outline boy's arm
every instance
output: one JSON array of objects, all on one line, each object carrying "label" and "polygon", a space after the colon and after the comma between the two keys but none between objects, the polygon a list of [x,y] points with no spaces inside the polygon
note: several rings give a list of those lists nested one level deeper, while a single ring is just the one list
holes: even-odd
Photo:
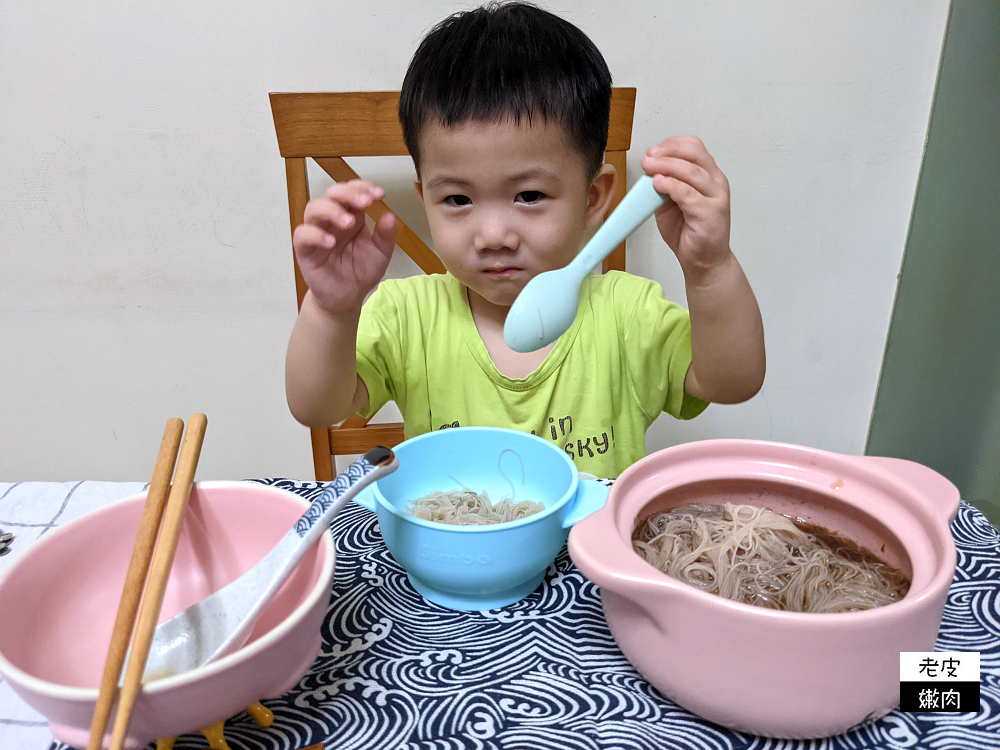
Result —
[{"label": "boy's arm", "polygon": [[702,400],[723,403],[736,403],[749,399],[759,391],[764,379],[765,361],[763,329],[760,312],[753,291],[729,246],[730,224],[729,183],[700,139],[682,136],[668,139],[648,150],[642,166],[654,178],[654,188],[672,198],[655,215],[661,235],[677,256],[684,274],[692,337],[692,362],[685,379],[685,392]]},{"label": "boy's arm", "polygon": [[702,400],[720,403],[739,403],[754,396],[762,385],[765,372],[765,353],[762,320],[754,294],[734,255],[730,254],[730,261],[696,280],[685,274],[686,295],[691,319],[692,361],[685,379],[685,392]]},{"label": "boy's arm", "polygon": [[369,183],[354,181],[332,185],[325,197],[308,202],[303,224],[295,229],[293,245],[298,263],[309,290],[305,296],[289,342],[285,365],[286,397],[291,412],[298,421],[312,427],[327,427],[368,406],[368,391],[356,371],[356,343],[358,322],[364,298],[384,275],[395,245],[394,216],[385,214],[370,232],[366,227],[364,210],[383,195],[381,189]]},{"label": "boy's arm", "polygon": [[318,307],[310,290],[305,297],[289,341],[285,365],[286,397],[290,411],[297,421],[313,428],[328,427],[368,406],[368,390],[356,371],[355,351],[359,311],[337,316],[329,315]]}]

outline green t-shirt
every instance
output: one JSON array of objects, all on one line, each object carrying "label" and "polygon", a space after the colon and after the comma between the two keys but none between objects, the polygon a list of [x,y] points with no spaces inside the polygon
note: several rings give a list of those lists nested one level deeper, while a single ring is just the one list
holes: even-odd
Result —
[{"label": "green t-shirt", "polygon": [[571,328],[560,338],[539,367],[524,379],[507,378],[496,369],[474,323],[465,288],[452,274],[438,274],[383,281],[362,308],[357,341],[357,369],[368,390],[370,402],[364,416],[371,416],[389,400],[395,401],[402,414],[407,438],[442,428],[466,426],[499,426],[530,432],[555,442],[574,460],[579,470],[601,477],[616,477],[645,454],[645,431],[662,411],[684,420],[699,415],[708,404],[684,393],[683,383],[691,358],[690,318],[685,308],[665,300],[657,283],[619,271],[589,277],[582,286],[580,310]]}]

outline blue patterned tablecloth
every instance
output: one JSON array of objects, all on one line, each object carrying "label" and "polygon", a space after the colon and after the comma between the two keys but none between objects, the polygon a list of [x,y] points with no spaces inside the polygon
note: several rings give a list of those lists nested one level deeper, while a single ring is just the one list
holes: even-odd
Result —
[{"label": "blue patterned tablecloth", "polygon": [[[978,713],[893,713],[842,735],[815,741],[781,741],[734,733],[696,717],[660,695],[628,663],[613,640],[602,613],[598,588],[583,577],[563,550],[549,569],[543,585],[526,599],[505,608],[484,612],[455,612],[430,603],[416,593],[382,541],[374,513],[353,504],[338,517],[333,528],[338,557],[330,607],[323,626],[324,649],[294,690],[265,703],[275,714],[274,725],[262,730],[245,713],[228,720],[224,734],[232,750],[295,750],[320,742],[329,750],[437,750],[549,748],[571,750],[664,749],[689,750],[845,750],[921,748],[972,750],[1000,749],[1000,535],[978,510],[964,502],[952,527],[958,550],[958,563],[936,647],[940,651],[977,651],[981,653],[981,700]],[[322,489],[318,483],[276,479],[264,481],[312,498]],[[202,735],[181,735],[174,750],[208,747]]]}]

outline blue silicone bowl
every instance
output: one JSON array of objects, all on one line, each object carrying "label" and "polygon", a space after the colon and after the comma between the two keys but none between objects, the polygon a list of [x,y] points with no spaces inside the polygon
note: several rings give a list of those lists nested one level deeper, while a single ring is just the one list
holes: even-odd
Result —
[{"label": "blue silicone bowl", "polygon": [[[529,433],[500,428],[461,427],[444,429],[412,438],[394,447],[400,468],[361,491],[354,501],[376,512],[383,538],[391,554],[406,571],[412,586],[428,600],[454,610],[488,610],[514,603],[535,590],[543,579],[547,568],[565,543],[571,526],[605,505],[610,489],[594,479],[581,479],[571,459],[556,445]],[[435,491],[459,490],[464,487],[477,492],[486,491],[494,503],[506,497],[515,502],[526,500],[543,503],[544,510],[526,518],[506,523],[480,526],[460,526],[432,522],[414,517],[405,511],[408,503]]]}]

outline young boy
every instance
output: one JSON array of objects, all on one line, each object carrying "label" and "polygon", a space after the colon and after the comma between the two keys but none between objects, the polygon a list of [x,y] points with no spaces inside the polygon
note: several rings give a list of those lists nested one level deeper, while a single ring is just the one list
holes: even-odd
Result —
[{"label": "young boy", "polygon": [[371,415],[392,398],[402,411],[407,437],[446,427],[490,425],[529,431],[559,444],[575,461],[578,469],[602,477],[616,476],[645,454],[645,431],[663,410],[682,420],[696,416],[711,402],[734,403],[753,397],[763,382],[765,363],[762,324],[755,297],[729,245],[729,190],[727,180],[699,139],[674,136],[648,149],[642,167],[658,191],[671,197],[655,216],[661,236],[676,255],[684,275],[689,311],[664,299],[659,284],[624,273],[593,275],[581,287],[579,312],[571,328],[553,344],[532,353],[515,353],[503,340],[503,324],[511,304],[532,276],[567,265],[608,209],[616,179],[614,168],[602,162],[609,126],[611,75],[600,53],[579,28],[527,3],[492,4],[448,17],[425,37],[412,59],[401,89],[399,116],[436,250],[448,273],[379,282],[394,249],[394,218],[388,213],[369,232],[363,210],[384,195],[380,187],[361,181],[337,184],[309,205],[292,241],[308,290],[291,337],[286,362],[286,396],[295,419],[314,427],[327,427],[354,413]]}]

